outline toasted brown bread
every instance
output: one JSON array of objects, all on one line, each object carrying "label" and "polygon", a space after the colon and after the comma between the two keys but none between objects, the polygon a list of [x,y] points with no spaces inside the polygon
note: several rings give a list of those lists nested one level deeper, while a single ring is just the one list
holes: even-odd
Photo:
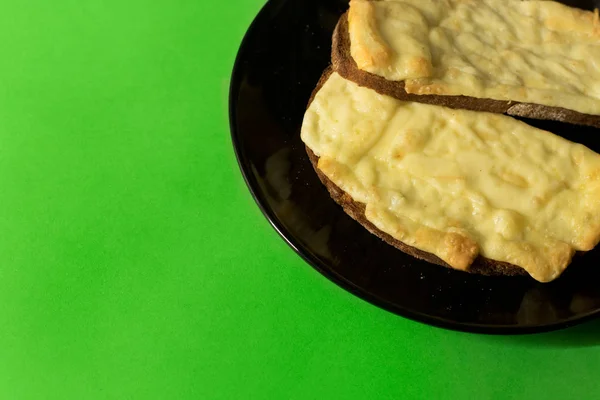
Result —
[{"label": "toasted brown bread", "polygon": [[390,81],[382,77],[359,69],[350,52],[350,41],[348,31],[348,20],[346,12],[340,19],[333,34],[332,57],[333,69],[343,77],[365,87],[371,88],[379,93],[407,101],[412,101],[454,108],[501,113],[505,113],[509,115],[537,119],[553,120],[582,125],[600,127],[600,116],[584,114],[564,108],[547,106],[536,104],[476,98],[467,96],[421,95],[410,94],[406,92],[404,82]]},{"label": "toasted brown bread", "polygon": [[[423,251],[397,240],[379,229],[374,225],[368,221],[365,215],[365,204],[353,200],[351,196],[344,191],[331,181],[317,166],[319,157],[307,146],[306,150],[310,160],[321,182],[325,185],[331,196],[338,204],[342,206],[345,212],[362,225],[370,232],[389,244],[410,255],[423,260],[446,267],[451,268],[448,264],[433,254]],[[496,261],[479,256],[470,267],[468,272],[486,275],[528,275],[526,271],[519,267],[508,263]],[[331,67],[328,67],[321,77],[309,101],[308,106],[309,106],[320,89],[331,75],[333,71]]]}]

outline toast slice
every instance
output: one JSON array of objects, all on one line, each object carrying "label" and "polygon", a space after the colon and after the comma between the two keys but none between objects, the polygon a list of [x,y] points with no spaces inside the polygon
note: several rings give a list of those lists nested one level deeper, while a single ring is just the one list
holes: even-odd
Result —
[{"label": "toast slice", "polygon": [[[381,225],[381,220],[373,219],[372,204],[367,200],[361,201],[364,197],[360,190],[353,190],[356,186],[353,181],[343,181],[343,174],[338,174],[335,168],[331,169],[327,166],[331,157],[336,157],[335,152],[327,151],[305,133],[312,126],[323,131],[328,131],[327,121],[338,121],[349,115],[346,109],[342,114],[337,114],[337,107],[332,107],[333,114],[327,115],[327,109],[310,110],[314,102],[318,108],[325,104],[337,104],[334,99],[321,97],[316,103],[315,100],[332,76],[339,82],[342,78],[329,67],[324,73],[312,95],[307,110],[307,115],[312,111],[313,117],[305,117],[302,132],[302,138],[305,143],[308,156],[319,178],[335,201],[342,206],[345,212],[375,235],[391,245],[408,254],[432,263],[468,272],[489,275],[529,275],[542,282],[551,281],[560,275],[570,262],[575,251],[587,251],[594,247],[600,239],[599,213],[600,209],[600,194],[596,184],[595,171],[600,175],[600,156],[581,145],[574,144],[547,132],[538,130],[518,121],[502,116],[485,113],[478,114],[467,111],[453,112],[444,108],[398,102],[398,107],[416,107],[414,115],[423,116],[423,112],[435,115],[439,114],[456,115],[457,120],[449,123],[457,123],[456,127],[460,130],[463,126],[460,118],[465,117],[469,123],[483,123],[480,133],[493,132],[495,125],[500,125],[499,130],[505,132],[514,126],[516,135],[519,129],[528,129],[525,136],[541,138],[556,157],[562,157],[567,163],[571,163],[571,157],[575,157],[572,166],[574,190],[582,190],[582,193],[569,194],[570,199],[574,199],[571,209],[576,210],[584,209],[575,219],[580,221],[566,226],[582,226],[581,217],[585,222],[587,233],[582,236],[577,227],[563,236],[562,227],[558,231],[559,238],[547,236],[546,230],[541,236],[533,232],[535,240],[527,243],[529,239],[501,242],[518,252],[505,258],[499,257],[489,258],[483,250],[486,246],[479,243],[473,243],[469,232],[459,230],[457,235],[453,236],[437,230],[437,236],[425,243],[414,240],[414,236],[401,234],[389,225]],[[352,92],[348,92],[346,86],[330,86],[324,93],[338,93],[349,98],[354,107],[367,107],[368,109],[359,110],[355,120],[364,120],[364,116],[382,110],[389,105],[389,101],[397,102],[388,98],[378,98],[378,101],[388,102],[379,107],[379,103],[370,103],[372,99],[362,103]],[[334,130],[336,135],[351,140],[354,132],[346,132],[340,129],[341,125],[335,125]],[[351,82],[345,81],[349,84],[368,96],[371,91],[360,87]],[[563,203],[556,203],[552,199],[548,206],[561,213],[562,208],[556,206]],[[565,243],[569,235],[587,237],[584,241],[574,238],[569,244]],[[531,262],[535,263],[540,262],[548,264],[548,270],[544,271],[545,266],[531,268]],[[530,230],[527,220],[523,228],[516,229],[518,235]],[[393,128],[406,126],[406,121],[397,120]],[[449,248],[438,250],[441,242],[453,244]],[[370,157],[373,153],[371,147],[366,153],[361,158]],[[537,225],[533,230],[546,229],[547,225]],[[379,135],[375,130],[367,132],[367,135]],[[518,186],[519,182],[515,182],[514,177],[510,176],[507,178]],[[421,231],[433,231],[426,226],[418,225],[425,228]],[[477,178],[478,174],[476,171],[469,179]],[[391,146],[385,145],[385,151],[391,150]],[[389,126],[383,130],[389,134]],[[515,263],[507,262],[511,259],[516,259]],[[377,153],[374,157],[379,157],[382,153]],[[587,198],[579,204],[579,199]],[[527,251],[523,253],[522,249],[528,249],[529,253]],[[340,155],[345,149],[340,148]],[[548,156],[550,161],[555,156]],[[528,268],[523,268],[522,261]],[[546,139],[547,134],[552,139]],[[385,171],[383,177],[378,179],[385,179]],[[383,185],[385,191],[388,185]],[[543,244],[535,242],[541,240]],[[475,249],[480,245],[482,249]],[[499,211],[504,212],[501,206]],[[555,228],[550,226],[549,231]],[[448,242],[449,236],[453,239]],[[338,171],[343,171],[344,166]],[[396,173],[402,175],[402,171]],[[551,220],[550,225],[555,224]],[[431,146],[427,151],[432,150]],[[400,213],[404,212],[401,208]]]},{"label": "toast slice", "polygon": [[[319,179],[328,191],[332,199],[343,208],[346,213],[374,235],[390,245],[411,256],[437,265],[452,269],[452,267],[435,255],[404,243],[396,239],[379,229],[368,220],[365,214],[366,204],[353,200],[350,195],[345,192],[329,179],[318,167],[319,158],[309,147],[305,145],[308,157]],[[466,272],[483,275],[492,276],[528,276],[527,272],[522,268],[512,264],[493,260],[480,255]],[[311,95],[307,108],[310,106],[319,91],[329,78],[333,72],[332,68],[328,67],[324,72]]]},{"label": "toast slice", "polygon": [[[360,68],[352,56],[349,29],[349,11],[340,18],[333,35],[332,60],[333,69],[343,77],[385,95],[405,101],[412,101],[458,109],[504,113],[509,115],[537,119],[557,120],[563,122],[596,127],[600,127],[600,115],[590,114],[571,109],[568,100],[559,106],[553,106],[519,101],[509,98],[498,99],[475,97],[466,95],[444,94],[438,94],[434,92],[446,92],[446,90],[438,90],[433,83],[421,91],[425,93],[430,92],[432,94],[416,94],[406,90],[406,80],[390,80],[379,74],[372,73]],[[596,9],[596,15],[589,12],[584,14],[585,18],[594,18],[594,24],[598,24],[599,44],[600,42],[600,23],[598,23],[598,13]],[[366,5],[372,7],[371,2],[362,0],[353,0],[350,4]],[[375,2],[389,7],[394,6],[395,1]],[[585,103],[585,97],[579,99]],[[559,101],[562,94],[558,93]],[[579,9],[577,13],[584,13]],[[555,3],[549,1],[543,3]],[[600,81],[596,84],[600,87]],[[432,86],[436,90],[431,90]],[[438,3],[446,3],[442,1]]]}]

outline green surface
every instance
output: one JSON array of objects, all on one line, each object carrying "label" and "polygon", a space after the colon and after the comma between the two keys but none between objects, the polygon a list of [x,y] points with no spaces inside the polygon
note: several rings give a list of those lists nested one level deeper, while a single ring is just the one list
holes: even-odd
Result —
[{"label": "green surface", "polygon": [[225,3],[207,0],[173,1],[3,1],[0,6],[0,264],[0,399],[362,399],[367,398],[426,399],[535,399],[600,398],[600,323],[594,322],[562,332],[524,337],[493,337],[450,332],[402,319],[359,300],[326,280],[294,254],[268,225],[245,187],[234,158],[228,131],[227,98],[230,73],[240,40],[263,1],[241,0]]}]

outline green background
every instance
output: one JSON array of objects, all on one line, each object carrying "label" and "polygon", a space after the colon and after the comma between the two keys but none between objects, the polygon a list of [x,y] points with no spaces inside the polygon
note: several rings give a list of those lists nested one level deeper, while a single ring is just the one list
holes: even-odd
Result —
[{"label": "green background", "polygon": [[0,399],[359,399],[367,398],[490,399],[591,399],[600,397],[600,321],[559,332],[525,337],[494,337],[453,332],[422,325],[385,312],[345,292],[310,268],[279,238],[255,205],[239,173],[230,141],[227,110],[229,80],[236,52],[244,33],[264,1],[164,0],[50,1],[1,1],[0,10],[0,252]]}]

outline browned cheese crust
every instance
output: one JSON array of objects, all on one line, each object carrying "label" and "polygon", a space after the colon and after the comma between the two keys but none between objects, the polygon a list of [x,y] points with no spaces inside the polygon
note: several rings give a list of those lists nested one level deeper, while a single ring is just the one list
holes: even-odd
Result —
[{"label": "browned cheese crust", "polygon": [[348,23],[347,12],[340,19],[333,34],[332,55],[332,61],[333,69],[343,77],[365,87],[371,88],[381,94],[387,95],[405,101],[411,101],[443,106],[451,108],[491,112],[536,119],[553,120],[582,125],[586,125],[600,128],[600,116],[585,114],[564,108],[547,106],[536,104],[476,98],[467,96],[423,95],[408,94],[405,90],[405,82],[390,81],[382,77],[359,69],[350,52],[350,41],[348,31]]},{"label": "browned cheese crust", "polygon": [[[354,201],[352,197],[340,188],[327,177],[317,166],[319,158],[307,145],[306,150],[313,167],[322,183],[325,185],[331,196],[344,210],[351,217],[358,222],[370,232],[384,241],[411,256],[439,265],[451,268],[448,264],[433,254],[418,249],[408,245],[396,239],[379,229],[368,220],[365,215],[365,204],[360,202]],[[485,275],[528,275],[525,270],[517,266],[508,263],[492,260],[479,255],[467,272]],[[310,98],[307,108],[312,102],[318,92],[333,72],[332,68],[328,67],[323,74],[320,79]]]}]

